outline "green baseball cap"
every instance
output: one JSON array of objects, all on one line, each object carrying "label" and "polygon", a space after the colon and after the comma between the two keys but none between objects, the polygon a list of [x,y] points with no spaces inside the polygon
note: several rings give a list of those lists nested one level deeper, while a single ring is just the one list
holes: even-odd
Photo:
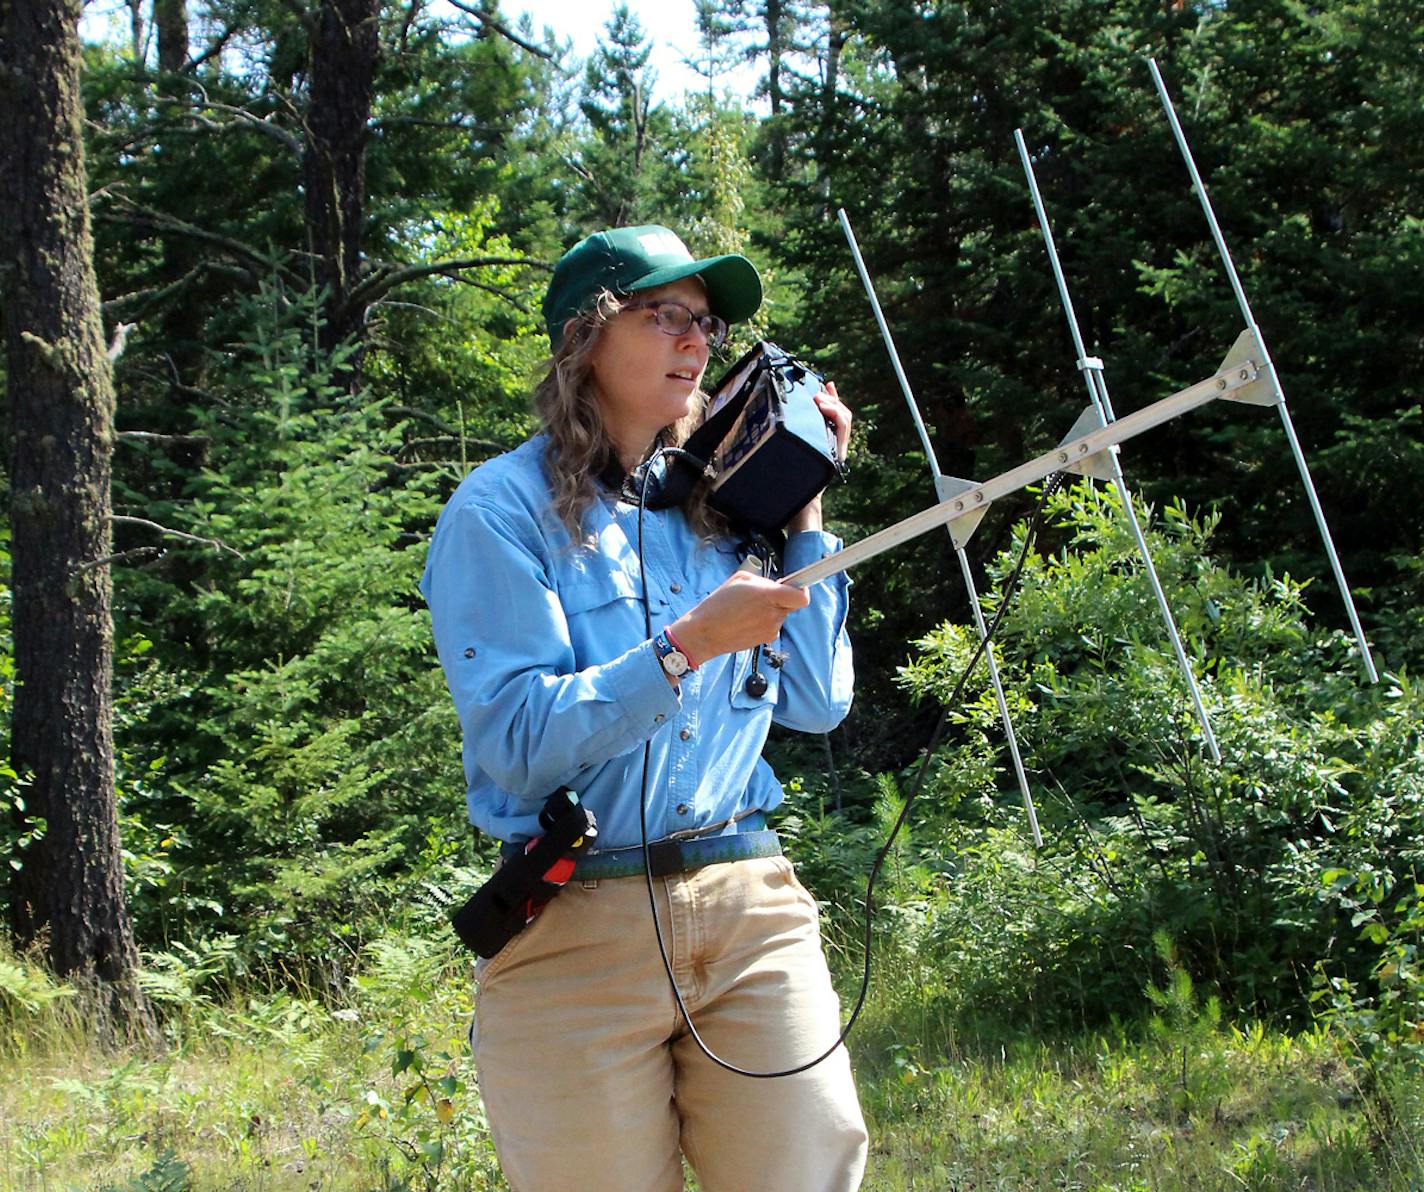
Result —
[{"label": "green baseball cap", "polygon": [[749,318],[761,305],[762,287],[758,272],[748,259],[736,253],[695,260],[681,239],[668,228],[656,225],[615,228],[590,235],[568,250],[557,264],[542,305],[552,349],[558,350],[566,321],[587,311],[603,288],[622,296],[698,275],[705,284],[711,311],[730,323]]}]

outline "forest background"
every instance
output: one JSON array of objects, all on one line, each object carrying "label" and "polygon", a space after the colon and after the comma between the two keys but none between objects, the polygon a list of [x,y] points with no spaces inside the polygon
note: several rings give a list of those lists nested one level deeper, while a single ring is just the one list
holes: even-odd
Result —
[{"label": "forest background", "polygon": [[[769,300],[727,355],[764,334],[822,367],[857,411],[853,477],[828,498],[833,527],[851,541],[931,503],[927,466],[834,217],[849,210],[946,473],[986,478],[1056,444],[1085,403],[1012,135],[1025,129],[1085,333],[1124,413],[1214,372],[1241,325],[1144,64],[1156,57],[1178,104],[1282,379],[1383,675],[1367,683],[1275,413],[1210,406],[1133,443],[1122,455],[1223,749],[1208,762],[1119,505],[1086,482],[1055,495],[999,632],[1001,666],[1045,830],[1042,850],[1030,841],[983,666],[956,706],[876,897],[873,1000],[852,1046],[875,1136],[869,1187],[1413,1187],[1424,1175],[1420,1146],[1421,723],[1424,293],[1424,17],[1414,4],[1086,0],[702,0],[686,49],[706,88],[658,101],[638,20],[617,9],[589,60],[491,4],[313,0],[132,0],[131,43],[86,46],[81,67],[88,205],[114,398],[109,552],[82,565],[112,576],[112,711],[112,776],[134,979],[95,1000],[95,972],[56,954],[61,928],[33,908],[65,901],[61,804],[18,743],[0,777],[0,834],[14,947],[0,952],[0,1171],[9,1187],[501,1187],[461,1042],[471,968],[445,924],[494,857],[464,821],[457,727],[415,585],[438,508],[465,473],[531,432],[527,392],[548,347],[537,311],[553,260],[582,233],[612,224],[666,223],[700,253],[746,251],[763,269]],[[852,717],[825,741],[777,734],[767,748],[789,791],[778,825],[814,894],[845,1003],[855,994],[863,882],[976,635],[946,538],[930,534],[855,574],[852,627],[860,672]],[[993,507],[968,548],[992,615],[1025,535],[1032,492]],[[38,442],[19,408],[28,365],[9,334],[7,486],[18,592],[29,503],[9,499]],[[68,662],[51,656],[16,689],[7,588],[0,662],[6,711]],[[750,62],[762,80],[754,98],[720,83]],[[47,591],[51,613],[74,594],[64,574]]]}]

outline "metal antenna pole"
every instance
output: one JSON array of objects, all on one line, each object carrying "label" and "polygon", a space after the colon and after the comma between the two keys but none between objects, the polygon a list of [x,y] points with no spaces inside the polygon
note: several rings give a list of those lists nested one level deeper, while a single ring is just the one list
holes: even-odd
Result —
[{"label": "metal antenna pole", "polygon": [[[906,375],[845,210],[838,209],[838,216],[891,360],[892,366],[908,405],[927,457],[937,495],[942,502],[954,495],[944,482],[930,438]],[[992,643],[988,643],[984,652],[996,701],[1035,846],[1042,848],[1043,841],[1023,762],[1000,677]],[[973,618],[982,641],[988,635],[971,567],[965,550],[955,541],[953,528],[947,525],[969,597]]]},{"label": "metal antenna pole", "polygon": [[1279,414],[1354,634],[1366,672],[1371,682],[1378,682],[1378,674],[1306,461],[1297,436],[1276,371],[1251,309],[1212,207],[1205,184],[1199,172],[1160,71],[1154,59],[1148,59],[1148,65],[1177,143],[1185,162],[1248,331],[1255,337],[1264,367],[1263,371]]},{"label": "metal antenna pole", "polygon": [[1092,457],[1215,400],[1252,401],[1259,385],[1264,390],[1260,369],[1249,355],[1250,335],[1244,331],[1227,362],[1215,374],[1104,426],[1080,434],[1075,432],[1057,447],[985,482],[973,483],[961,493],[872,534],[782,578],[781,583],[802,589],[831,575],[845,571],[944,524],[961,528],[966,538],[993,502],[1057,472],[1097,466]]},{"label": "metal antenna pole", "polygon": [[[1105,379],[1103,361],[1097,357],[1087,355],[1046,212],[1021,129],[1015,129],[1014,138],[1026,176],[1077,356],[1077,366],[1084,378],[1091,402],[1103,426],[1115,420]],[[1137,517],[1117,452],[1108,453],[1112,477],[1152,588],[1162,620],[1190,695],[1209,753],[1214,761],[1220,762],[1221,756],[1195,677]]]}]

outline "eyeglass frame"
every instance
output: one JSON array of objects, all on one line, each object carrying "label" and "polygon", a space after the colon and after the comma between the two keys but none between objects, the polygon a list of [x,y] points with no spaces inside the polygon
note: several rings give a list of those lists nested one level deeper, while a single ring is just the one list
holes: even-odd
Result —
[{"label": "eyeglass frame", "polygon": [[[695,324],[702,332],[710,348],[717,349],[725,345],[730,329],[726,320],[712,313],[697,315],[683,302],[667,298],[628,304],[620,308],[620,313],[648,309],[654,310],[664,306],[675,306],[686,312],[688,319],[686,325],[679,330],[670,330],[663,326],[655,314],[654,325],[664,334],[675,337],[687,334]],[[720,331],[714,333],[715,327],[720,327]]]}]

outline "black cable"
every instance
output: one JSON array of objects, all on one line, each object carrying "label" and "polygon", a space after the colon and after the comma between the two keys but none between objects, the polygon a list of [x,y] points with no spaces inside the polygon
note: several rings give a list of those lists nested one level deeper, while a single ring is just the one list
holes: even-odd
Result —
[{"label": "black cable", "polygon": [[[1008,579],[1000,605],[945,704],[908,795],[884,845],[878,850],[868,878],[863,910],[865,926],[863,971],[856,1002],[837,1039],[821,1054],[795,1067],[773,1071],[746,1070],[721,1058],[708,1047],[697,1030],[675,979],[661,927],[651,871],[651,857],[647,826],[648,785],[651,751],[651,737],[645,742],[639,803],[640,832],[644,863],[644,874],[658,949],[677,1007],[697,1047],[711,1062],[734,1074],[755,1079],[774,1079],[800,1074],[823,1062],[845,1043],[865,1005],[871,976],[873,933],[872,901],[876,881],[927,775],[928,766],[943,736],[951,709],[956,705],[966,683],[995,634],[1017,586],[1032,543],[1042,523],[1048,500],[1061,484],[1064,476],[1058,472],[1047,478],[1014,568]],[[658,459],[668,448],[658,448],[644,465],[640,484],[636,535],[646,635],[652,637],[651,613],[643,546],[643,517],[649,478]]]}]

